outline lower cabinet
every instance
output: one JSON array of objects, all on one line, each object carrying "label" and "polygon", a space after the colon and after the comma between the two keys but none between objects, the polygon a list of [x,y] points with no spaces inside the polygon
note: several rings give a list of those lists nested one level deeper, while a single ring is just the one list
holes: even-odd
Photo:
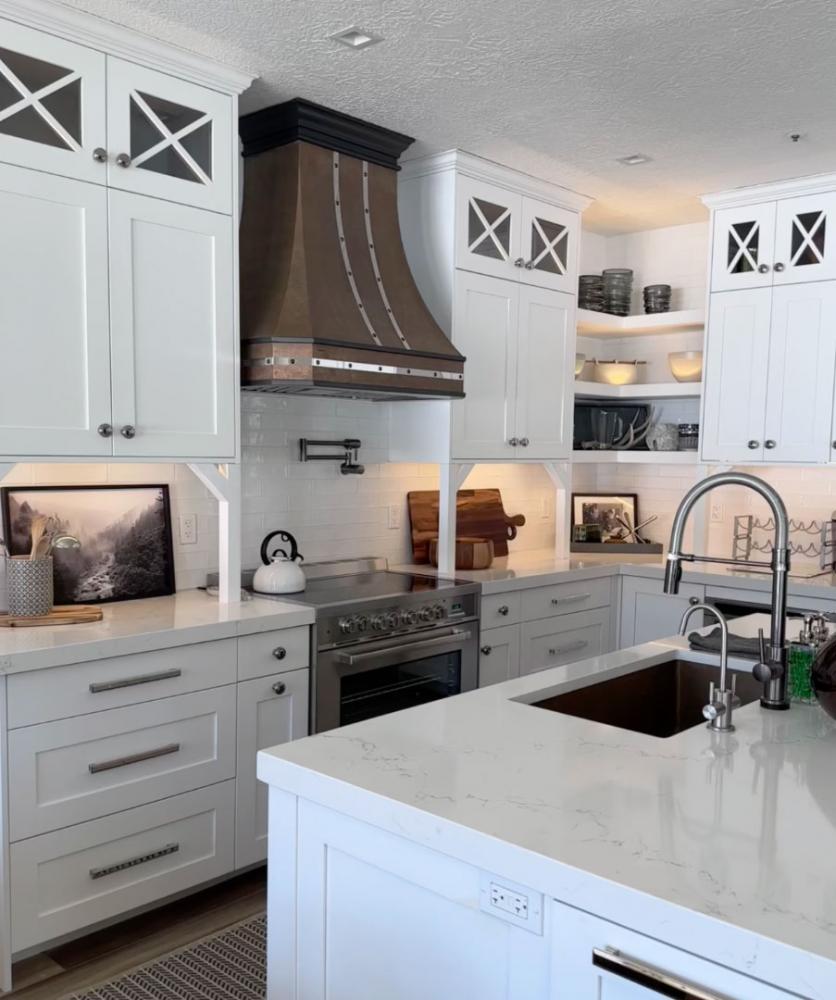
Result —
[{"label": "lower cabinet", "polygon": [[609,608],[602,608],[591,611],[557,616],[553,618],[523,624],[521,634],[520,674],[528,674],[563,665],[610,651],[611,612]]},{"label": "lower cabinet", "polygon": [[498,628],[485,629],[480,633],[479,687],[484,687],[518,677],[520,672],[520,625],[512,625]]},{"label": "lower cabinet", "polygon": [[552,986],[550,1000],[654,1000],[664,997],[686,1000],[790,1000],[791,994],[717,964],[572,907],[553,902],[552,939]]},{"label": "lower cabinet", "polygon": [[[621,609],[619,648],[626,648],[657,639],[665,638],[678,634],[681,617],[690,605],[702,602],[706,596],[704,586],[685,583],[681,584],[677,595],[664,595],[662,580],[636,577],[623,577],[622,582]],[[702,620],[692,619],[691,625],[695,628],[702,626]]]},{"label": "lower cabinet", "polygon": [[259,750],[303,737],[308,733],[309,672],[306,668],[244,682],[238,684],[236,817],[235,864],[238,869],[263,861],[267,855],[267,786],[257,780],[255,767],[256,755]]}]

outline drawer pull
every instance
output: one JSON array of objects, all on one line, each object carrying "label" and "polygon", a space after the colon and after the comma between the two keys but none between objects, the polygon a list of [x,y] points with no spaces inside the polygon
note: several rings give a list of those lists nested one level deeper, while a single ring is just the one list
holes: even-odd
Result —
[{"label": "drawer pull", "polygon": [[577,641],[561,646],[549,648],[548,652],[550,656],[554,656],[562,654],[581,650],[588,645],[588,641],[584,640],[577,640]]},{"label": "drawer pull", "polygon": [[502,605],[497,609],[497,613],[502,616],[508,616],[510,609],[508,605]]},{"label": "drawer pull", "polygon": [[561,604],[582,601],[591,598],[591,593],[580,593],[582,594],[567,595],[566,597],[558,598],[552,598],[551,603],[554,607]]},{"label": "drawer pull", "polygon": [[592,956],[593,965],[621,978],[645,988],[658,995],[679,1000],[725,1000],[719,994],[702,989],[660,970],[630,958],[611,948],[593,949]]},{"label": "drawer pull", "polygon": [[100,868],[93,868],[89,870],[90,879],[96,880],[149,862],[179,852],[180,848],[179,843],[170,843],[159,849],[115,864]]},{"label": "drawer pull", "polygon": [[182,669],[174,668],[169,670],[127,678],[119,680],[93,683],[89,684],[89,691],[93,694],[146,684],[168,679],[173,679],[182,676]]},{"label": "drawer pull", "polygon": [[158,748],[97,763],[88,764],[89,773],[93,774],[116,769],[152,759],[169,755],[179,752],[180,748],[180,743],[173,743]]},{"label": "drawer pull", "polygon": [[283,660],[287,654],[287,650],[283,647],[279,646],[272,650],[272,656],[278,660]]}]

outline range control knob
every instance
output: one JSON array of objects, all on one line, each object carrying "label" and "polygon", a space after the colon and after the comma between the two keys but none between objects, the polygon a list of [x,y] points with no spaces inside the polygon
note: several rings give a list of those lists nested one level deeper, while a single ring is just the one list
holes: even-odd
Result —
[{"label": "range control knob", "polygon": [[434,606],[433,611],[434,618],[437,620],[443,620],[446,616],[446,609],[444,605],[440,604]]},{"label": "range control knob", "polygon": [[385,626],[389,629],[396,629],[400,623],[398,615],[394,612],[390,612],[385,619]]},{"label": "range control knob", "polygon": [[338,627],[341,633],[346,634],[351,634],[354,630],[354,623],[351,619],[345,618],[341,618],[338,622]]},{"label": "range control knob", "polygon": [[371,626],[372,630],[376,631],[380,631],[384,629],[386,625],[385,619],[383,615],[374,615],[371,620]]},{"label": "range control knob", "polygon": [[357,632],[362,633],[367,632],[369,625],[368,617],[364,615],[359,615],[354,620],[354,624]]},{"label": "range control knob", "polygon": [[418,621],[418,614],[415,610],[406,612],[402,616],[402,620],[404,624],[411,625],[415,625]]},{"label": "range control knob", "polygon": [[421,609],[419,613],[419,617],[422,622],[429,622],[433,620],[434,614],[434,609],[428,606]]}]

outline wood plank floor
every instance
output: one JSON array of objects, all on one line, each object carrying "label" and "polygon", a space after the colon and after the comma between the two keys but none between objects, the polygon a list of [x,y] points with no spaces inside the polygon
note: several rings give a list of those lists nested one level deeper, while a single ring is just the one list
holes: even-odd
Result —
[{"label": "wood plank floor", "polygon": [[111,979],[122,973],[263,911],[266,906],[266,868],[259,868],[185,898],[15,964],[13,992],[6,995],[19,1000],[53,1000]]}]

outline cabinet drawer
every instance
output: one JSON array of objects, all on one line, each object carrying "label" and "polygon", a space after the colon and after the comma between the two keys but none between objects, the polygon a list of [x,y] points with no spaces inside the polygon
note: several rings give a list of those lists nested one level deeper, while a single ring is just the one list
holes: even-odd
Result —
[{"label": "cabinet drawer", "polygon": [[174,894],[230,872],[233,866],[235,790],[233,780],[11,845],[12,948],[15,953]]},{"label": "cabinet drawer", "polygon": [[164,649],[13,675],[8,678],[8,716],[10,729],[104,710],[232,683],[236,681],[236,651],[234,638]]},{"label": "cabinet drawer", "polygon": [[64,827],[235,777],[236,693],[235,684],[163,700],[14,730],[9,735],[9,769],[15,777],[10,806],[10,837],[14,841]]},{"label": "cabinet drawer", "polygon": [[257,634],[241,637],[238,641],[238,680],[246,680],[310,666],[310,630],[306,625],[294,628]]},{"label": "cabinet drawer", "polygon": [[524,675],[599,655],[610,650],[610,609],[601,609],[562,616],[548,620],[524,623],[522,629],[520,674]]},{"label": "cabinet drawer", "polygon": [[514,624],[520,620],[521,612],[521,594],[517,592],[484,596],[481,600],[481,625],[484,629]]},{"label": "cabinet drawer", "polygon": [[611,604],[611,593],[612,577],[582,580],[535,588],[522,593],[522,618],[524,622],[591,609],[605,607]]}]

